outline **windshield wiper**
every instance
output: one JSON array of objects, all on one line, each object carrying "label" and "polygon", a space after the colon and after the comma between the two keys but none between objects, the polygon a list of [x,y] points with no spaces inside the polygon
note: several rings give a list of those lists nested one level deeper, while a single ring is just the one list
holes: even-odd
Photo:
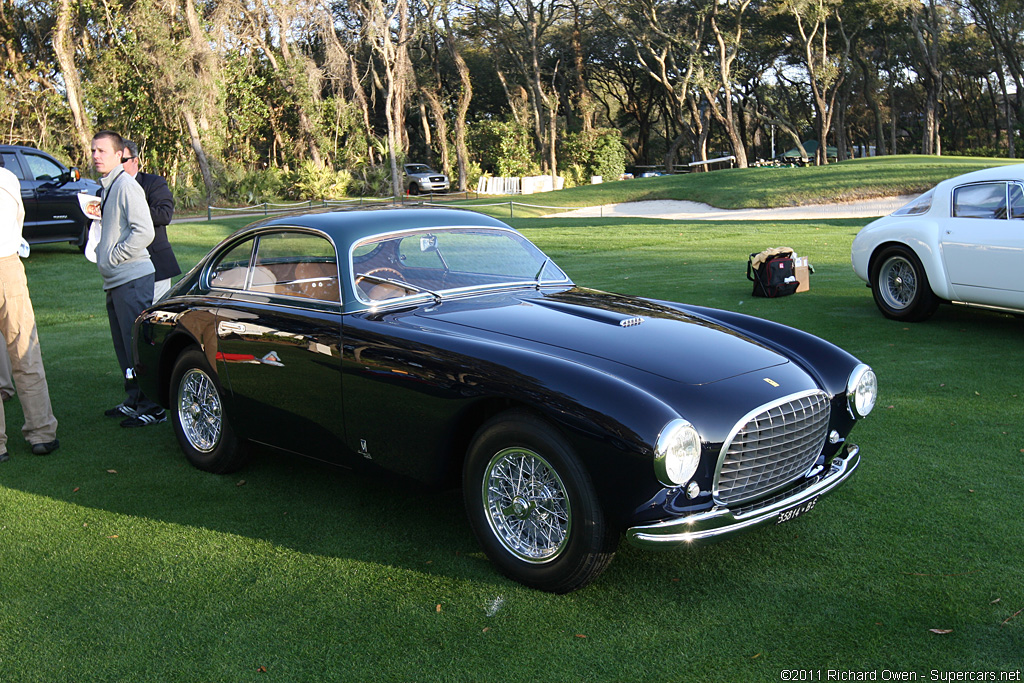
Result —
[{"label": "windshield wiper", "polygon": [[416,293],[425,293],[431,295],[434,299],[436,303],[440,303],[443,297],[438,293],[430,290],[399,279],[378,277],[377,275],[362,273],[358,273],[356,279],[365,279],[380,283],[390,284],[407,289]]}]

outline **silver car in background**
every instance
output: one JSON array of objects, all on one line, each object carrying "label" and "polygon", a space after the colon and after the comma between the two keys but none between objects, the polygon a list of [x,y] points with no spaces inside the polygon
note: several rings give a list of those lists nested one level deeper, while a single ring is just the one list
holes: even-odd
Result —
[{"label": "silver car in background", "polygon": [[408,193],[414,195],[425,193],[445,193],[449,191],[450,183],[448,176],[433,169],[426,164],[418,163],[404,164],[405,183]]}]

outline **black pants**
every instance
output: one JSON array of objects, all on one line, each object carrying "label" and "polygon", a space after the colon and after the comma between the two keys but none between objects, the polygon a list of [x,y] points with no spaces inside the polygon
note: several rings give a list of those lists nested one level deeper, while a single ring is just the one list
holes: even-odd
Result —
[{"label": "black pants", "polygon": [[114,349],[125,380],[124,386],[127,397],[125,404],[141,412],[151,411],[159,407],[155,402],[151,401],[142,393],[134,379],[132,348],[132,330],[135,320],[144,309],[152,304],[154,281],[154,274],[149,274],[106,291],[106,305]]}]

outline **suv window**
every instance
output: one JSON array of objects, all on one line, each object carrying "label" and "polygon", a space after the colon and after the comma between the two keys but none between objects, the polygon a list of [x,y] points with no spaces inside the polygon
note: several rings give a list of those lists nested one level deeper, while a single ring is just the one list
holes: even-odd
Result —
[{"label": "suv window", "polygon": [[23,155],[28,164],[32,179],[44,181],[55,180],[61,176],[64,172],[63,168],[55,162],[47,157],[36,154],[24,153]]},{"label": "suv window", "polygon": [[4,166],[16,176],[20,180],[25,180],[24,175],[22,171],[20,163],[15,152],[3,152],[2,157],[4,162]]}]

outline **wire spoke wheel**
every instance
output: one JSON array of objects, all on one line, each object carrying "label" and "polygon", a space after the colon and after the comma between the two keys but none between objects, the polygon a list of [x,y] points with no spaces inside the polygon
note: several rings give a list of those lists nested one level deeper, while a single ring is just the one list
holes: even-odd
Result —
[{"label": "wire spoke wheel", "polygon": [[619,541],[619,530],[609,526],[587,470],[561,432],[550,423],[527,411],[512,409],[494,416],[480,427],[469,447],[463,469],[463,493],[469,521],[487,556],[503,574],[527,586],[556,593],[565,593],[584,587],[602,573],[611,561]]},{"label": "wire spoke wheel", "polygon": [[526,448],[508,448],[497,453],[487,466],[482,484],[483,503],[489,525],[501,544],[511,553],[528,562],[541,563],[553,560],[563,551],[569,537],[571,513],[566,487],[552,466],[538,454]]},{"label": "wire spoke wheel", "polygon": [[184,454],[195,467],[206,471],[222,474],[237,470],[244,464],[247,457],[247,449],[244,442],[236,436],[229,419],[231,407],[205,354],[197,348],[186,349],[178,358],[170,377],[170,409],[176,437]]},{"label": "wire spoke wheel", "polygon": [[199,368],[193,368],[184,374],[179,385],[177,404],[183,434],[193,448],[202,453],[208,453],[215,449],[221,438],[222,430],[222,406],[219,393],[211,378]]},{"label": "wire spoke wheel", "polygon": [[880,269],[880,294],[887,305],[894,309],[905,309],[912,304],[918,291],[919,283],[917,274],[912,264],[906,259],[900,256],[894,256],[885,261]]}]

